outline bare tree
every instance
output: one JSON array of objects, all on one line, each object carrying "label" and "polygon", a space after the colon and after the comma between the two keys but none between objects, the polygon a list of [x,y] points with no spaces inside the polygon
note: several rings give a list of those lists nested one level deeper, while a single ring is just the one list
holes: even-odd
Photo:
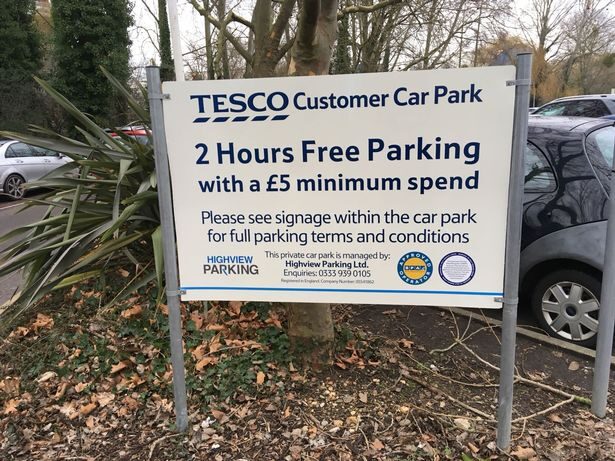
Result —
[{"label": "bare tree", "polygon": [[615,16],[612,10],[612,2],[602,0],[582,0],[577,3],[576,11],[565,23],[565,37],[561,70],[561,78],[562,90],[566,89],[576,93],[588,93],[592,91],[606,91],[613,86],[613,82],[604,81],[604,76],[610,74],[609,69],[614,65],[609,58],[615,51]]}]

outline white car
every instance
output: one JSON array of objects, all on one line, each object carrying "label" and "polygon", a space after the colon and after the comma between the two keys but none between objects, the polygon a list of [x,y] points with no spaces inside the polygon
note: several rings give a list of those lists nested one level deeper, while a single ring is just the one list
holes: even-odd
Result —
[{"label": "white car", "polygon": [[30,145],[17,141],[0,139],[0,194],[7,195],[13,199],[18,199],[24,196],[24,191],[23,184],[38,180],[55,169],[73,160],[60,153],[50,150]]}]

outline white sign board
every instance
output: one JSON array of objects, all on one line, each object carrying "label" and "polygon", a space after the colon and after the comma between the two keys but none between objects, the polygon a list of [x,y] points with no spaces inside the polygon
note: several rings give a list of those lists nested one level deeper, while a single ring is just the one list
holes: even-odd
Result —
[{"label": "white sign board", "polygon": [[508,191],[515,87],[506,84],[515,77],[514,66],[335,76],[164,83],[164,111],[173,193],[182,300],[246,300],[259,301],[445,305],[490,308],[502,307],[494,298],[502,296]]}]

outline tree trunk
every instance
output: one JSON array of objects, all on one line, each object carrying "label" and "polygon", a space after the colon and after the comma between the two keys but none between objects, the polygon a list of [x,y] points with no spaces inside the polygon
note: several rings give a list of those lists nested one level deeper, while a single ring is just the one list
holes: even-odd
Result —
[{"label": "tree trunk", "polygon": [[[325,75],[329,73],[329,69],[333,46],[337,35],[337,18],[338,0],[304,0],[299,18],[298,30],[292,52],[291,62],[289,68],[289,75]],[[288,333],[293,351],[304,359],[305,363],[317,368],[333,363],[334,331],[330,305],[321,303],[316,304],[300,303],[288,304],[289,324]]]},{"label": "tree trunk", "polygon": [[[205,43],[206,53],[207,79],[211,80],[215,79],[214,62],[214,57],[212,39],[211,26],[210,22],[207,17],[204,15]],[[205,3],[205,7],[208,11],[210,7],[208,0]],[[222,33],[221,31],[218,33]]]},{"label": "tree trunk", "polygon": [[159,24],[159,45],[161,61],[160,69],[161,79],[163,81],[171,81],[175,79],[174,65],[171,51],[170,32],[167,13],[167,0],[158,0],[158,6],[159,16],[158,20]]}]

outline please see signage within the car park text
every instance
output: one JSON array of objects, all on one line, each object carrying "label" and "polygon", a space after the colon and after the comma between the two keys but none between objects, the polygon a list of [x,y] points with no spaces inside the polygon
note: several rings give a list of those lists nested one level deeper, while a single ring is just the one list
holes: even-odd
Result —
[{"label": "please see signage within the car park text", "polygon": [[515,87],[506,84],[514,79],[515,67],[504,67],[335,76],[218,81],[168,82],[163,85],[165,123],[172,183],[182,300],[232,300],[442,305],[500,308],[503,289],[507,199],[509,180]]}]

